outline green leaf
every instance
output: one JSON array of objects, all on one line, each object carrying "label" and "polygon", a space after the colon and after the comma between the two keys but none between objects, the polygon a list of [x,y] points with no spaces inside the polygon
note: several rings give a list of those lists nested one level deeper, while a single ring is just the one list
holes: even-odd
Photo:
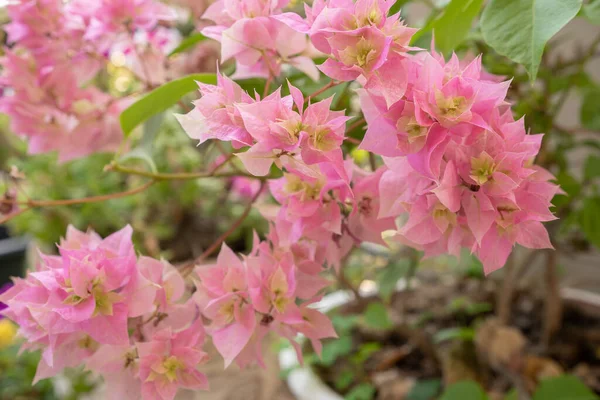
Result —
[{"label": "green leaf", "polygon": [[381,350],[382,344],[375,342],[369,342],[361,345],[357,353],[352,355],[351,360],[354,363],[360,365],[364,364],[373,354]]},{"label": "green leaf", "polygon": [[404,5],[410,2],[412,0],[397,0],[394,4],[390,9],[388,13],[388,15],[394,15],[398,13]]},{"label": "green leaf", "polygon": [[599,107],[600,101],[600,88],[597,87],[592,89],[585,91],[583,98],[583,103],[581,109],[581,114],[580,118],[585,128],[593,130],[600,130],[600,111]]},{"label": "green leaf", "polygon": [[471,381],[461,382],[449,386],[439,400],[487,400],[488,397],[479,384]]},{"label": "green leaf", "polygon": [[137,147],[119,158],[119,164],[123,164],[127,161],[134,160],[140,160],[145,162],[149,166],[152,173],[157,173],[158,171],[157,167],[154,161],[150,152],[147,148],[141,147]]},{"label": "green leaf", "polygon": [[236,83],[252,97],[254,97],[255,92],[262,96],[265,87],[266,81],[265,79],[251,78],[246,79],[236,80]]},{"label": "green leaf", "polygon": [[459,327],[453,328],[443,329],[437,332],[433,337],[434,343],[438,344],[442,342],[450,340],[461,339],[465,341],[473,341],[475,337],[475,332],[473,328],[465,327]]},{"label": "green leaf", "polygon": [[429,380],[421,380],[416,383],[409,394],[406,397],[407,400],[432,400],[439,394],[442,385],[440,379],[433,379]]},{"label": "green leaf", "polygon": [[353,349],[353,342],[351,336],[344,336],[337,339],[325,342],[323,348],[321,359],[318,363],[322,365],[329,366],[333,365],[339,357],[347,355],[351,353]]},{"label": "green leaf", "polygon": [[379,329],[389,329],[393,327],[393,325],[389,318],[388,312],[384,304],[378,302],[374,302],[369,304],[365,312],[364,319],[365,324],[372,328]]},{"label": "green leaf", "polygon": [[586,198],[583,203],[583,207],[580,213],[580,217],[579,222],[582,230],[590,242],[597,247],[600,248],[600,197],[594,197]]},{"label": "green leaf", "polygon": [[355,375],[353,371],[349,370],[344,370],[337,376],[334,382],[335,388],[339,390],[346,390],[355,380]]},{"label": "green leaf", "polygon": [[372,384],[364,383],[359,385],[354,388],[345,396],[344,400],[371,400],[374,398],[376,391],[375,387]]},{"label": "green leaf", "polygon": [[582,0],[491,0],[484,10],[480,23],[483,36],[486,42],[499,53],[508,57],[514,61],[523,64],[526,68],[532,81],[536,78],[539,66],[546,43],[572,19],[576,16],[582,6]]},{"label": "green leaf", "polygon": [[600,399],[590,389],[577,378],[573,376],[564,376],[550,379],[542,380],[532,400],[546,400],[550,399],[555,400],[595,400]]},{"label": "green leaf", "polygon": [[472,26],[474,18],[478,15],[484,0],[452,0],[445,9],[443,13],[437,18],[433,24],[434,35],[436,48],[445,53],[451,52],[466,38]]},{"label": "green leaf", "polygon": [[600,0],[591,0],[589,3],[584,5],[583,8],[583,12],[584,14],[592,23],[600,25]]},{"label": "green leaf", "polygon": [[144,133],[138,146],[120,157],[118,161],[122,164],[129,160],[136,159],[144,161],[150,168],[153,173],[157,173],[158,171],[157,167],[152,157],[154,141],[161,128],[164,118],[164,114],[160,113],[153,116],[144,123]]},{"label": "green leaf", "polygon": [[581,191],[581,184],[571,175],[567,172],[562,171],[557,176],[557,182],[562,189],[571,197],[575,197],[579,195]]},{"label": "green leaf", "polygon": [[518,400],[518,394],[516,390],[514,389],[513,389],[505,396],[504,400]]},{"label": "green leaf", "polygon": [[174,55],[188,50],[194,47],[199,43],[207,39],[207,37],[200,33],[195,34],[191,35],[184,39],[174,50],[169,53],[168,58]]},{"label": "green leaf", "polygon": [[594,155],[590,155],[587,159],[585,163],[584,170],[584,176],[586,180],[592,180],[596,178],[600,177],[600,156]]},{"label": "green leaf", "polygon": [[380,294],[384,300],[389,301],[389,300],[396,289],[398,281],[402,278],[406,276],[410,269],[410,261],[406,260],[400,260],[402,261],[392,262],[379,271],[377,279]]},{"label": "green leaf", "polygon": [[198,89],[196,81],[208,84],[216,84],[216,74],[193,74],[176,80],[171,81],[152,91],[124,110],[120,117],[120,125],[126,137],[140,124],[155,115],[165,111],[177,103],[184,95]]},{"label": "green leaf", "polygon": [[355,327],[359,321],[359,317],[355,315],[333,315],[331,318],[332,323],[337,333],[341,336],[345,335],[347,333]]}]

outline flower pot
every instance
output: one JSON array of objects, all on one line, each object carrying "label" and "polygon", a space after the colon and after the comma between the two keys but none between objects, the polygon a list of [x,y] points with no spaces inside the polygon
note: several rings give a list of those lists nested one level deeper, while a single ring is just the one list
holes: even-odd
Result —
[{"label": "flower pot", "polygon": [[26,256],[29,240],[25,237],[10,237],[7,230],[3,227],[0,226],[0,287],[11,281],[11,277],[24,277],[26,268]]}]

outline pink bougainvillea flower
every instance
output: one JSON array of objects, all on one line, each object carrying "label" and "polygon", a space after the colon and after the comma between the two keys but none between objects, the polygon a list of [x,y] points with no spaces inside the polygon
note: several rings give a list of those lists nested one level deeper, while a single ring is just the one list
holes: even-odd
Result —
[{"label": "pink bougainvillea flower", "polygon": [[253,103],[253,99],[234,82],[222,74],[217,73],[217,86],[198,83],[202,97],[194,103],[194,109],[187,114],[176,116],[183,128],[190,137],[198,140],[202,143],[209,139],[215,139],[232,142],[235,147],[253,144],[253,139],[245,128],[236,105]]},{"label": "pink bougainvillea flower", "polygon": [[191,327],[179,332],[172,332],[170,328],[155,334],[150,341],[136,344],[139,357],[139,376],[142,383],[142,395],[144,399],[173,400],[179,388],[184,388],[194,390],[208,390],[208,384],[206,376],[198,371],[197,367],[207,359],[208,355],[201,349],[204,342],[204,331],[201,321],[197,320]]},{"label": "pink bougainvillea flower", "polygon": [[101,374],[107,387],[110,388],[111,395],[121,399],[138,399],[142,398],[141,385],[142,383],[139,378],[139,355],[135,345],[123,345],[119,346],[111,345],[103,345],[90,357],[85,361],[86,369]]},{"label": "pink bougainvillea flower", "polygon": [[205,35],[221,42],[222,46],[222,63],[232,58],[236,60],[238,67],[236,78],[280,76],[281,72],[281,65],[286,64],[294,66],[314,80],[318,80],[319,74],[311,58],[314,52],[306,34],[308,27],[295,13],[281,13],[282,9],[290,1],[266,1],[262,0],[240,1],[229,1],[219,0],[209,7],[203,17],[214,22],[214,26],[205,27],[201,32]]},{"label": "pink bougainvillea flower", "polygon": [[246,268],[239,258],[224,244],[220,252],[215,265],[200,266],[195,270],[200,279],[197,285],[197,291],[194,296],[203,314],[213,321],[208,330],[216,348],[223,357],[227,366],[236,358],[248,343],[254,332],[256,325],[256,318],[254,308],[248,301],[250,297],[246,275]]}]

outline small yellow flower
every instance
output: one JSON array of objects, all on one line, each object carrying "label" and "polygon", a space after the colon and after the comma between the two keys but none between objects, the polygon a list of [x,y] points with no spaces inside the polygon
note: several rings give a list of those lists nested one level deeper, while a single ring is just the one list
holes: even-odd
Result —
[{"label": "small yellow flower", "polygon": [[350,155],[354,160],[356,162],[360,164],[368,161],[369,154],[367,151],[359,149],[356,149],[352,150]]},{"label": "small yellow flower", "polygon": [[7,319],[2,319],[0,322],[0,349],[4,349],[14,343],[14,341],[17,331],[16,325]]}]

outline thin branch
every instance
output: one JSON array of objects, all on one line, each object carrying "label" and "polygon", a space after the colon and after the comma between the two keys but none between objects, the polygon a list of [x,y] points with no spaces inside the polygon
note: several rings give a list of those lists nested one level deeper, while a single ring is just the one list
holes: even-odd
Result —
[{"label": "thin branch", "polygon": [[554,124],[554,128],[559,131],[568,134],[599,134],[600,132],[600,131],[596,130],[590,129],[583,127],[567,128],[555,123]]},{"label": "thin branch", "polygon": [[312,99],[316,97],[330,89],[339,85],[344,82],[336,82],[332,79],[329,83],[318,90],[307,96],[305,100],[305,104],[309,102]]},{"label": "thin branch", "polygon": [[25,213],[31,210],[31,208],[27,207],[29,208],[24,208],[12,213],[7,215],[4,217],[0,219],[0,225],[1,225],[16,217]]},{"label": "thin branch", "polygon": [[263,99],[267,97],[269,93],[271,85],[273,81],[273,75],[270,73],[268,78],[266,82],[262,97]]},{"label": "thin branch", "polygon": [[545,309],[542,334],[542,343],[547,350],[553,337],[560,327],[562,321],[563,311],[562,301],[560,291],[560,285],[557,270],[557,253],[553,250],[547,251],[548,259],[545,268],[545,281],[546,285],[545,292]]},{"label": "thin branch", "polygon": [[222,244],[234,231],[238,229],[251,212],[254,204],[262,193],[265,186],[266,181],[263,180],[259,189],[248,204],[242,214],[229,228],[229,229],[220,236],[198,257],[192,262],[186,265],[182,269],[181,273],[185,278],[192,272],[195,265],[200,263],[215,252]]},{"label": "thin branch", "polygon": [[357,139],[350,137],[346,137],[344,140],[356,145],[360,145],[361,143],[361,141]]},{"label": "thin branch", "polygon": [[131,196],[143,192],[156,183],[156,180],[152,180],[143,185],[133,189],[121,192],[104,195],[88,197],[77,199],[53,200],[30,200],[23,202],[14,202],[11,204],[18,204],[26,206],[26,207],[13,214],[10,214],[0,220],[0,225],[26,212],[36,208],[77,205],[101,202]]},{"label": "thin branch", "polygon": [[226,172],[218,174],[214,173],[221,168],[225,164],[223,163],[217,166],[213,171],[196,173],[157,173],[125,167],[115,162],[113,162],[104,169],[110,171],[115,171],[130,175],[142,176],[153,179],[157,181],[165,181],[188,180],[213,177],[215,178],[224,177],[229,177],[242,176],[257,179],[269,179],[264,177],[257,177],[248,173],[242,172]]},{"label": "thin branch", "polygon": [[361,118],[349,126],[346,130],[348,132],[350,132],[359,127],[365,124],[366,122],[365,118]]},{"label": "thin branch", "polygon": [[156,183],[156,181],[152,180],[143,185],[133,189],[122,192],[115,193],[78,199],[41,201],[28,201],[28,206],[36,208],[41,207],[65,206],[100,202],[131,196],[142,192],[146,190]]},{"label": "thin branch", "polygon": [[514,280],[515,276],[515,257],[514,252],[510,254],[505,266],[505,275],[499,292],[497,298],[497,312],[500,323],[505,326],[510,322],[511,314],[512,302],[515,284]]},{"label": "thin branch", "polygon": [[369,161],[371,170],[374,172],[377,170],[377,165],[375,153],[369,152]]}]

